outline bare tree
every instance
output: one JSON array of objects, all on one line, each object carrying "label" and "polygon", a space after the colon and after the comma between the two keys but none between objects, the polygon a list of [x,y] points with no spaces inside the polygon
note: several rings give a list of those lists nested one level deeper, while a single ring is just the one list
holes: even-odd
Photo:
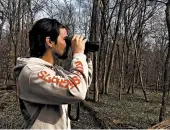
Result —
[{"label": "bare tree", "polygon": [[113,69],[113,63],[115,58],[116,48],[117,43],[118,39],[118,33],[121,23],[120,24],[123,8],[124,3],[123,5],[124,1],[125,0],[121,0],[119,4],[119,10],[117,18],[115,32],[114,31],[114,36],[112,36],[113,40],[113,43],[111,56],[108,68],[108,75],[106,79],[106,86],[105,84],[106,89],[106,93],[108,93],[108,91],[111,75],[111,71],[109,71],[112,67]]},{"label": "bare tree", "polygon": [[[92,17],[90,31],[90,36],[89,40],[93,41],[97,41],[98,39],[98,26],[97,26],[99,21],[98,20],[99,3],[99,0],[93,0],[93,6]],[[97,60],[98,57],[97,52],[93,55],[93,63],[94,61],[93,66],[94,70],[93,75],[94,91],[94,100],[96,103],[99,99],[99,92],[98,85],[98,81],[97,74],[98,76],[97,69],[98,65]]]},{"label": "bare tree", "polygon": [[[163,90],[162,89],[163,93],[162,100],[162,105],[160,111],[159,120],[160,122],[165,119],[166,106],[167,102],[167,91],[170,84],[170,71],[169,73],[170,65],[170,42],[168,44],[168,50],[165,63],[164,77]],[[166,14],[166,19],[168,31],[168,36],[170,41],[170,1],[170,0],[168,0],[168,2],[166,4],[166,12],[165,10]]]}]

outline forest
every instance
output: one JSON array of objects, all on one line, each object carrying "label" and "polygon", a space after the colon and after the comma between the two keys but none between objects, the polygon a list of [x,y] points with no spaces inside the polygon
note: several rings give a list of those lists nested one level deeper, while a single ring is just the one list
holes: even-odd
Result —
[{"label": "forest", "polygon": [[[0,53],[1,57],[0,68],[0,128],[9,129],[20,129],[23,122],[23,118],[21,114],[17,100],[15,88],[15,83],[13,79],[12,71],[15,65],[18,57],[28,57],[30,52],[29,47],[29,32],[36,21],[42,18],[51,18],[56,19],[67,27],[69,35],[80,34],[92,41],[98,41],[99,49],[97,52],[90,53],[93,61],[93,79],[85,100],[80,104],[80,119],[78,122],[72,121],[72,128],[79,129],[120,129],[124,128],[137,129],[156,128],[155,125],[159,123],[165,122],[163,128],[170,128],[170,52],[170,0],[0,0]],[[60,65],[67,70],[71,59],[70,55],[67,60],[60,60],[56,61],[56,65]]]}]

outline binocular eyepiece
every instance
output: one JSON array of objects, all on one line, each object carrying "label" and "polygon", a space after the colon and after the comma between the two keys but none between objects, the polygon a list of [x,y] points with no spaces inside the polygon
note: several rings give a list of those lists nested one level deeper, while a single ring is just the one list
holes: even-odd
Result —
[{"label": "binocular eyepiece", "polygon": [[[98,51],[99,47],[100,46],[96,43],[100,43],[96,41],[87,41],[85,44],[85,53],[90,52],[94,52]],[[69,46],[70,47],[71,45],[71,41],[73,37],[71,37],[67,36],[66,38],[65,36],[65,40],[68,47]]]}]

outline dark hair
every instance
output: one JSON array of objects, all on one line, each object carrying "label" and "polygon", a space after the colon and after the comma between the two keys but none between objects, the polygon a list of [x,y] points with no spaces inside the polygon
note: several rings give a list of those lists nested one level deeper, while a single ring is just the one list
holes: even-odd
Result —
[{"label": "dark hair", "polygon": [[65,28],[64,26],[55,19],[44,18],[39,20],[38,20],[32,28],[29,33],[29,38],[30,52],[30,56],[33,57],[39,57],[43,56],[46,50],[45,42],[45,38],[48,37],[50,37],[51,41],[56,41],[57,38],[59,34],[59,29],[61,28]]}]

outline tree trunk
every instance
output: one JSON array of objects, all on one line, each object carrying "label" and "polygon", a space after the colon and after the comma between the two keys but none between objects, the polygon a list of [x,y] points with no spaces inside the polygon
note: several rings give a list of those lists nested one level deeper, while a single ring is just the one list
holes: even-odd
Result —
[{"label": "tree trunk", "polygon": [[94,58],[93,62],[94,60],[94,66],[93,64],[94,72],[94,76],[93,74],[94,82],[94,90],[95,88],[94,95],[94,100],[95,102],[99,101],[99,94],[98,81],[98,74],[97,69],[98,65],[97,60],[98,62],[97,57],[98,57],[97,52],[94,54],[93,60]]},{"label": "tree trunk", "polygon": [[[142,72],[139,62],[139,60],[137,48],[136,42],[134,43],[135,49],[135,55],[137,67],[139,75],[140,85],[141,83],[141,88],[143,92],[144,96],[146,102],[148,102],[147,95],[146,97],[146,92],[144,88],[144,85]],[[138,41],[138,40],[137,39],[137,41]]]},{"label": "tree trunk", "polygon": [[168,29],[168,36],[169,40],[168,45],[168,52],[166,58],[165,64],[164,77],[163,89],[162,92],[163,90],[162,101],[162,105],[160,111],[159,120],[160,122],[164,120],[165,119],[165,115],[167,102],[167,91],[169,86],[169,82],[170,78],[169,80],[170,74],[169,70],[170,68],[170,0],[168,0],[167,4],[166,5],[166,12],[165,10],[166,14],[166,21]]},{"label": "tree trunk", "polygon": [[106,53],[104,61],[104,70],[103,68],[104,72],[102,80],[103,78],[103,80],[102,84],[103,82],[102,87],[102,94],[103,94],[107,91],[105,89],[106,87],[105,86],[107,74],[107,67],[108,69],[107,62],[108,57],[109,53],[108,55],[109,50],[109,46],[108,44],[106,51]]},{"label": "tree trunk", "polygon": [[160,77],[159,72],[157,76],[156,88],[156,92],[158,92],[160,85]]},{"label": "tree trunk", "polygon": [[[98,39],[98,31],[99,33],[97,26],[98,28],[98,22],[99,24],[98,19],[98,12],[99,4],[99,0],[93,0],[93,7],[92,16],[91,27],[90,32],[90,36],[89,40],[92,41],[97,41]],[[93,72],[94,70],[93,74],[93,78],[94,90],[94,100],[96,103],[99,99],[99,95],[97,75],[98,75],[97,69],[98,65],[97,60],[97,51],[93,56]]]},{"label": "tree trunk", "polygon": [[3,10],[1,13],[2,13],[2,17],[0,17],[1,21],[0,28],[0,41],[2,37],[3,28],[4,22],[5,24],[5,18]]},{"label": "tree trunk", "polygon": [[124,0],[121,0],[119,7],[118,18],[117,19],[115,32],[114,37],[112,49],[111,58],[109,64],[108,69],[107,73],[108,71],[108,75],[106,79],[106,86],[105,84],[106,90],[106,94],[108,94],[108,92],[110,81],[112,71],[109,70],[112,70],[113,66],[113,64],[115,57],[116,52],[116,48],[118,37],[118,33],[121,23],[120,21],[121,19],[122,12]]}]

